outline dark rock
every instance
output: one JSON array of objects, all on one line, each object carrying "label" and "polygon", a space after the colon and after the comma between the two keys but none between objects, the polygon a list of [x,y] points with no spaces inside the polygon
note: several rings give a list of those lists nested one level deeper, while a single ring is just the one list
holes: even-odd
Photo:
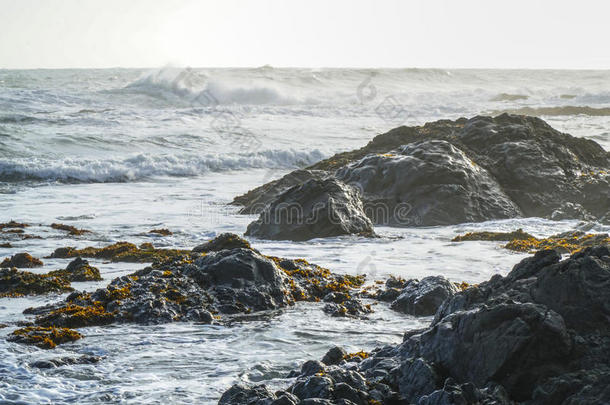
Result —
[{"label": "dark rock", "polygon": [[392,301],[391,308],[397,311],[408,314],[419,316],[427,316],[434,315],[436,311],[445,300],[454,295],[457,291],[457,287],[442,276],[429,276],[420,281],[411,279],[393,303]]},{"label": "dark rock", "polygon": [[219,400],[218,405],[256,405],[271,404],[276,398],[275,394],[269,390],[263,384],[255,387],[249,388],[242,385],[236,384],[223,394]]},{"label": "dark rock", "polygon": [[299,375],[289,390],[304,399],[335,401],[340,398],[353,402],[369,400],[389,404],[416,404],[437,405],[490,404],[566,405],[608,403],[610,399],[610,310],[609,303],[610,267],[610,248],[604,245],[584,249],[563,260],[555,250],[541,251],[517,264],[506,277],[495,275],[490,280],[456,293],[442,304],[429,328],[406,332],[402,344],[375,349],[359,362],[346,361],[326,366],[323,373],[307,376]]},{"label": "dark rock", "polygon": [[337,303],[333,302],[329,303],[324,306],[323,311],[330,315],[334,317],[348,317],[363,318],[367,314],[373,312],[370,305],[365,305],[358,299],[354,298],[350,298]]},{"label": "dark rock", "polygon": [[76,259],[69,263],[65,270],[52,271],[48,273],[49,275],[63,278],[71,282],[97,281],[101,281],[102,279],[99,269],[90,265],[87,260],[77,257]]},{"label": "dark rock", "polygon": [[[36,315],[36,324],[43,326],[57,326],[75,328],[119,322],[133,322],[145,324],[157,324],[178,321],[187,321],[207,323],[217,322],[230,322],[232,315],[240,315],[283,308],[299,300],[318,301],[329,293],[344,294],[362,285],[364,277],[333,274],[328,270],[300,259],[292,260],[264,256],[252,249],[237,248],[212,252],[193,260],[187,256],[181,256],[147,267],[132,274],[115,279],[105,288],[101,288],[92,293],[72,293],[64,302],[26,310],[28,314]],[[363,310],[355,304],[354,308]]]},{"label": "dark rock", "polygon": [[224,233],[219,235],[215,238],[192,249],[192,252],[201,253],[206,253],[210,252],[236,248],[253,249],[248,241],[242,238],[235,234],[231,233]]},{"label": "dark rock", "polygon": [[43,262],[39,259],[34,257],[27,253],[19,253],[9,258],[5,258],[0,265],[0,267],[5,268],[15,267],[18,268],[31,268],[43,266]]},{"label": "dark rock", "polygon": [[415,127],[400,127],[377,136],[363,148],[337,154],[313,165],[306,171],[292,172],[281,181],[271,182],[234,199],[235,203],[250,207],[257,201],[271,201],[288,187],[302,184],[316,173],[316,177],[333,176],[360,188],[366,214],[377,224],[412,226],[431,224],[447,224],[521,216],[609,220],[608,202],[610,198],[610,154],[594,141],[571,136],[555,130],[539,118],[524,116],[503,114],[496,117],[478,116],[470,119],[442,120]]},{"label": "dark rock", "polygon": [[281,194],[261,213],[259,219],[249,225],[245,234],[264,239],[302,241],[320,237],[330,237],[354,234],[368,236],[374,236],[373,225],[364,213],[362,204],[356,190],[334,179],[311,179],[299,186],[292,187]]},{"label": "dark rock", "polygon": [[43,369],[47,369],[65,366],[68,365],[91,364],[98,363],[102,358],[98,356],[83,355],[83,356],[75,358],[76,357],[65,357],[47,360],[43,360],[34,362],[30,364],[31,367]]},{"label": "dark rock", "polygon": [[269,203],[276,198],[283,192],[296,185],[302,184],[307,181],[313,179],[321,179],[327,176],[326,171],[308,170],[302,170],[298,169],[280,178],[248,192],[242,196],[235,197],[233,204],[245,206],[238,212],[241,214],[254,214],[258,215],[263,212]]},{"label": "dark rock", "polygon": [[329,365],[335,365],[339,364],[347,353],[344,349],[338,346],[334,346],[326,353],[322,359],[322,363]]},{"label": "dark rock", "polygon": [[324,371],[325,367],[324,364],[318,361],[314,360],[309,360],[302,365],[301,369],[301,373],[300,375],[304,376],[308,376],[312,375],[317,374]]},{"label": "dark rock", "polygon": [[337,171],[335,177],[348,184],[355,185],[363,191],[364,210],[375,224],[399,226],[425,226],[444,225],[468,222],[478,222],[486,220],[518,217],[522,215],[521,211],[510,199],[491,175],[483,168],[477,165],[462,151],[448,142],[440,140],[420,142],[404,146],[388,154],[368,156]]}]

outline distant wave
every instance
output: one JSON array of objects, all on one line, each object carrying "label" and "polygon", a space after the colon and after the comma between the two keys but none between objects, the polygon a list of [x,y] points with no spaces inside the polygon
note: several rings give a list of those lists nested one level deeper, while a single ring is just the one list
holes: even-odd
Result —
[{"label": "distant wave", "polygon": [[166,68],[146,73],[138,79],[123,88],[115,91],[142,94],[165,101],[174,102],[182,102],[189,105],[195,105],[208,106],[216,104],[230,104],[253,105],[265,104],[274,105],[287,105],[296,104],[303,101],[312,103],[316,100],[303,100],[285,94],[278,88],[272,85],[253,82],[248,85],[229,85],[219,80],[208,78],[205,74],[185,69]]},{"label": "distant wave", "polygon": [[58,160],[36,158],[0,159],[0,182],[43,181],[56,181],[69,183],[128,182],[161,176],[187,177],[200,175],[211,171],[216,172],[255,168],[294,168],[310,165],[326,157],[318,150],[308,152],[273,150],[268,150],[254,153],[230,155],[151,155],[141,154],[123,159],[111,159],[103,160],[66,158]]},{"label": "distant wave", "polygon": [[493,112],[494,115],[505,113],[518,114],[534,116],[563,116],[578,115],[601,116],[610,116],[610,108],[597,108],[586,106],[559,106],[555,107],[524,107],[515,109],[499,110]]}]

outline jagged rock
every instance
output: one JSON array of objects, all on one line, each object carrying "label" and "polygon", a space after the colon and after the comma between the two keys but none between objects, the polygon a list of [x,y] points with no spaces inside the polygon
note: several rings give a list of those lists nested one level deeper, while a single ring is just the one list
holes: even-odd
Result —
[{"label": "jagged rock", "polygon": [[409,281],[400,294],[391,304],[391,308],[402,313],[418,316],[429,316],[434,315],[437,310],[446,299],[454,295],[457,291],[455,285],[442,276],[429,276],[419,281],[415,279]]},{"label": "jagged rock", "polygon": [[301,185],[288,189],[271,202],[260,215],[259,219],[249,225],[245,234],[264,239],[302,241],[320,237],[330,237],[354,234],[369,236],[374,236],[373,225],[363,212],[363,207],[356,190],[334,179],[311,179]]},{"label": "jagged rock", "polygon": [[87,260],[77,257],[76,259],[69,263],[66,269],[48,272],[49,275],[63,278],[71,282],[98,281],[102,280],[102,278],[99,269],[90,265]]},{"label": "jagged rock", "polygon": [[43,266],[43,262],[39,259],[34,257],[27,253],[18,253],[9,258],[5,258],[0,265],[1,268],[8,268],[12,267],[21,268],[31,268]]},{"label": "jagged rock", "polygon": [[562,261],[559,253],[554,250],[541,251],[517,264],[506,277],[495,275],[488,281],[461,291],[446,300],[438,310],[430,327],[406,333],[402,344],[375,349],[359,362],[341,362],[313,375],[300,374],[288,389],[301,399],[314,398],[333,402],[337,400],[336,391],[339,384],[348,384],[342,389],[350,401],[357,398],[385,403],[431,405],[486,404],[507,405],[517,403],[532,405],[571,405],[589,403],[608,403],[610,399],[610,322],[610,306],[610,247],[603,245],[584,249]]},{"label": "jagged rock", "polygon": [[242,238],[235,234],[231,233],[223,233],[215,238],[192,249],[192,252],[201,253],[206,253],[210,252],[236,248],[253,249],[248,241]]},{"label": "jagged rock", "polygon": [[70,284],[70,282],[61,277],[50,276],[46,274],[37,274],[26,271],[20,271],[15,268],[7,269],[0,269],[0,297],[6,297],[28,295],[36,295],[52,293],[61,293],[74,290]]},{"label": "jagged rock", "polygon": [[365,212],[376,224],[411,226],[454,223],[520,216],[529,216],[609,220],[608,203],[610,199],[610,154],[594,141],[575,137],[556,131],[539,118],[524,116],[503,114],[496,117],[478,116],[470,119],[442,120],[415,127],[399,127],[376,137],[364,147],[353,151],[340,153],[313,165],[306,170],[287,175],[283,180],[269,183],[236,198],[233,203],[245,205],[245,213],[251,213],[250,207],[257,201],[271,201],[290,186],[302,184],[315,172],[317,177],[334,176],[361,189]]}]

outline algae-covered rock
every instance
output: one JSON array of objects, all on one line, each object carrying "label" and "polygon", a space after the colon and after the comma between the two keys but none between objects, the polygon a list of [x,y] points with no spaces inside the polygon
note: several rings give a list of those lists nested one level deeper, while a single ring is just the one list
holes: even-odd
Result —
[{"label": "algae-covered rock", "polygon": [[110,260],[114,262],[152,262],[190,254],[190,250],[170,249],[160,249],[154,248],[152,244],[143,244],[139,247],[132,243],[126,242],[118,242],[101,248],[91,247],[87,247],[82,249],[78,249],[71,247],[58,248],[48,257],[53,258],[61,258],[84,257]]},{"label": "algae-covered rock", "polygon": [[79,229],[71,225],[67,225],[59,223],[53,223],[52,225],[51,223],[51,228],[64,231],[67,231],[69,235],[75,236],[79,236],[84,234],[87,233],[91,233],[91,231],[84,229]]},{"label": "algae-covered rock", "polygon": [[90,265],[87,260],[77,257],[76,259],[69,263],[66,269],[48,272],[49,275],[63,278],[71,282],[97,281],[101,281],[102,279],[99,269]]},{"label": "algae-covered rock", "polygon": [[[117,322],[133,322],[145,324],[154,324],[178,321],[213,322],[215,316],[229,316],[283,308],[298,301],[320,301],[331,293],[347,297],[339,303],[347,305],[350,300],[349,293],[363,285],[364,276],[336,275],[326,269],[301,259],[293,260],[265,256],[252,249],[234,248],[210,252],[202,256],[177,256],[145,268],[130,275],[114,279],[106,288],[101,288],[91,294],[73,293],[63,302],[42,307],[28,309],[27,313],[36,315],[35,324],[44,326],[79,327],[107,324]],[[218,240],[212,241],[210,246],[221,246],[227,238],[219,236]],[[371,312],[365,306],[362,312]]]},{"label": "algae-covered rock", "polygon": [[34,257],[27,253],[19,253],[9,258],[5,258],[0,265],[0,267],[5,268],[13,267],[20,268],[31,268],[43,266],[43,262],[39,259]]},{"label": "algae-covered rock", "polygon": [[28,295],[38,295],[43,294],[68,292],[73,290],[69,281],[61,277],[53,276],[45,274],[37,274],[26,271],[22,271],[15,268],[5,268],[0,270],[0,297],[10,297]]},{"label": "algae-covered rock", "polygon": [[242,248],[248,249],[252,249],[250,243],[246,240],[235,234],[231,233],[222,233],[215,238],[209,241],[204,243],[197,246],[192,249],[193,252],[201,253],[205,253],[227,249]]},{"label": "algae-covered rock", "polygon": [[40,348],[47,349],[52,349],[61,344],[73,342],[82,338],[83,336],[77,331],[65,328],[33,326],[15,330],[8,338],[9,341],[23,344],[34,345]]}]

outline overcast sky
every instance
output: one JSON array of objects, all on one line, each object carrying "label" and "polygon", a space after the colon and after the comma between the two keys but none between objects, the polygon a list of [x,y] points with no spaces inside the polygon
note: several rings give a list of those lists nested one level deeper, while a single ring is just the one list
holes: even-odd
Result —
[{"label": "overcast sky", "polygon": [[541,68],[610,68],[610,1],[516,0],[504,1],[482,0],[363,1],[351,0],[217,0],[0,0],[0,68],[113,67],[157,67],[167,65],[206,67],[217,66],[259,66],[263,65],[313,67],[448,67]]}]

